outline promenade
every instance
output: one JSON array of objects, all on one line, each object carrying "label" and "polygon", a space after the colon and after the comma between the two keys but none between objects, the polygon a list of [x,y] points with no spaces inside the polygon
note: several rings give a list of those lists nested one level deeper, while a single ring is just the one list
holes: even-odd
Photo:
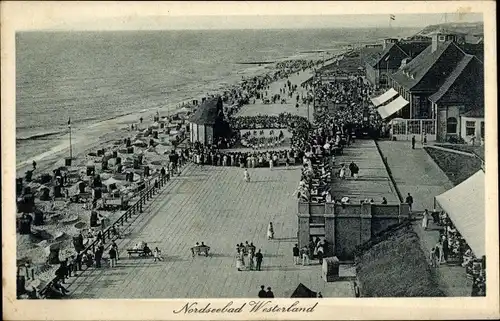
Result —
[{"label": "promenade", "polygon": [[[296,241],[297,229],[296,211],[297,207],[296,198],[292,196],[300,177],[300,168],[250,169],[251,183],[244,182],[242,169],[234,167],[218,167],[189,165],[182,176],[176,177],[148,206],[127,231],[124,239],[119,240],[120,260],[116,268],[88,269],[69,288],[72,298],[217,298],[239,297],[256,298],[260,285],[271,286],[276,297],[289,297],[300,282],[314,291],[321,291],[325,297],[354,297],[351,281],[325,283],[320,277],[321,268],[316,262],[310,266],[293,265],[292,248]],[[236,243],[253,242],[262,252],[264,257],[262,271],[237,271],[235,263]],[[140,241],[147,242],[151,248],[161,248],[164,262],[153,262],[153,258],[128,258],[125,250]],[[189,248],[202,241],[211,247],[212,257],[192,257]],[[267,225],[271,220],[275,228],[275,240],[268,241],[266,237]]]},{"label": "promenade", "polygon": [[[389,166],[397,185],[404,198],[409,193],[414,197],[414,203],[413,208],[414,212],[421,213],[426,209],[432,210],[434,207],[434,197],[453,187],[452,184],[443,172],[425,151],[420,144],[417,144],[416,149],[412,151],[410,142],[379,141],[380,148],[384,156],[387,157]],[[458,266],[454,266],[442,265],[435,270],[440,287],[448,297],[466,296],[470,296],[471,290],[472,282],[466,278],[465,268]],[[439,238],[439,230],[430,222],[430,229],[424,231],[421,225],[421,220],[417,220],[413,225],[415,231],[419,236],[421,243],[421,247],[425,253],[430,253],[430,249],[435,246]]]},{"label": "promenade", "polygon": [[382,196],[386,198],[389,204],[398,204],[399,202],[396,191],[390,180],[380,155],[373,140],[357,140],[354,144],[344,149],[343,155],[336,157],[336,166],[338,170],[341,163],[344,163],[347,168],[352,161],[357,164],[360,170],[358,180],[348,176],[345,180],[336,179],[333,184],[332,189],[332,195],[337,198],[348,196],[353,204],[366,199],[374,199],[375,203],[380,204],[382,200]]}]

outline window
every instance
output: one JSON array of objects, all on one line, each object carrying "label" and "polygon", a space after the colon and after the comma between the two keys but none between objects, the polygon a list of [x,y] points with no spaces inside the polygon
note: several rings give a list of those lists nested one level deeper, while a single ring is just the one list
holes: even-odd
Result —
[{"label": "window", "polygon": [[475,135],[475,121],[466,121],[466,136],[471,136]]},{"label": "window", "polygon": [[450,134],[456,134],[457,132],[457,119],[454,117],[449,117],[447,120],[447,133]]},{"label": "window", "polygon": [[438,40],[444,42],[446,38],[444,35],[440,35],[438,38]]},{"label": "window", "polygon": [[480,128],[480,132],[481,138],[484,138],[485,132],[485,122],[483,122],[485,121],[481,122]]}]

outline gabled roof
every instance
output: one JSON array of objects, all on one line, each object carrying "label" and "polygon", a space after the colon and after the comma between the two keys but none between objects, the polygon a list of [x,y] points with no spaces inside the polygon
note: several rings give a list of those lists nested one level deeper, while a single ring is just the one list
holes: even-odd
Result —
[{"label": "gabled roof", "polygon": [[403,41],[398,43],[399,47],[411,57],[413,58],[417,56],[423,51],[430,45],[431,45],[431,41],[430,40],[428,41]]},{"label": "gabled roof", "polygon": [[439,90],[429,97],[429,100],[435,103],[438,103],[440,99],[444,96],[462,73],[467,66],[472,60],[475,57],[471,55],[465,55],[465,57],[461,60],[453,71],[448,77],[444,83],[439,89]]},{"label": "gabled roof", "polygon": [[[389,43],[383,51],[377,56],[372,56],[369,62],[372,67],[376,67],[378,64],[382,62],[389,56],[389,61],[391,65],[395,64],[391,62],[395,62],[391,58],[394,53],[396,50],[400,52],[403,56],[409,57],[409,55],[396,43]],[[400,62],[401,61],[397,61],[398,66],[396,68],[399,66]],[[390,66],[393,67],[395,66]]]},{"label": "gabled roof", "polygon": [[196,124],[201,125],[214,125],[219,117],[220,117],[219,112],[222,112],[222,99],[219,97],[210,97],[205,100],[198,108],[190,119],[189,121]]},{"label": "gabled roof", "polygon": [[[397,82],[400,85],[408,90],[415,89],[416,86],[423,83],[423,80],[434,84],[433,88],[417,88],[423,90],[431,90],[436,89],[441,86],[439,83],[440,79],[425,79],[429,76],[432,69],[438,70],[445,68],[451,72],[453,68],[463,57],[465,53],[455,45],[451,40],[438,46],[436,51],[432,52],[432,45],[428,46],[423,52],[411,61],[404,67],[391,75],[391,78]],[[441,74],[445,75],[447,71],[441,71]],[[419,87],[426,87],[423,85]]]}]

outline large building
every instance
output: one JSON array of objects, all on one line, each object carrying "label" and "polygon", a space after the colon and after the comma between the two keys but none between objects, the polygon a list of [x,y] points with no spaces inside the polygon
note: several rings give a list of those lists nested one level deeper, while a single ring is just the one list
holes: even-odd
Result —
[{"label": "large building", "polygon": [[382,51],[366,58],[365,61],[366,76],[369,81],[377,87],[383,87],[388,85],[389,75],[395,72],[409,60],[415,57],[431,44],[430,39],[418,40],[400,40],[393,38],[389,38],[384,40]]},{"label": "large building", "polygon": [[391,85],[407,103],[401,110],[400,116],[411,119],[437,119],[436,140],[446,140],[453,136],[459,136],[458,122],[462,114],[474,109],[484,109],[484,65],[475,55],[467,54],[459,44],[465,43],[461,35],[434,33],[432,40],[432,44],[413,60],[401,67],[398,71],[391,75]]},{"label": "large building", "polygon": [[209,145],[214,143],[214,141],[219,135],[218,131],[223,120],[223,103],[221,97],[210,97],[202,101],[201,105],[197,109],[189,121],[190,131],[190,141],[193,143],[197,142]]}]

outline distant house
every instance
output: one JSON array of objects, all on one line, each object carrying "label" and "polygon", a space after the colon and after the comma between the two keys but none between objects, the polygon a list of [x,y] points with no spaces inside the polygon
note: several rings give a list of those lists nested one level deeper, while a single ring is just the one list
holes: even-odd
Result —
[{"label": "distant house", "polygon": [[384,40],[383,49],[381,53],[373,55],[365,59],[366,78],[375,86],[384,86],[388,85],[389,75],[395,72],[403,65],[422,52],[426,47],[430,45],[430,41],[426,40],[422,41],[408,40],[399,41],[398,39],[390,38]]},{"label": "distant house", "polygon": [[214,139],[218,137],[218,131],[220,127],[220,124],[223,120],[223,103],[221,97],[210,97],[204,100],[189,120],[190,132],[190,141],[193,143],[198,142],[204,144],[214,144]]},{"label": "distant house", "polygon": [[391,85],[407,103],[399,112],[404,118],[415,119],[437,119],[437,140],[446,140],[450,136],[459,135],[459,126],[458,121],[461,115],[475,109],[484,109],[484,87],[483,64],[476,56],[466,53],[461,47],[464,43],[464,37],[460,34],[444,34],[437,32],[432,36],[432,44],[426,48],[423,52],[390,76]]}]

